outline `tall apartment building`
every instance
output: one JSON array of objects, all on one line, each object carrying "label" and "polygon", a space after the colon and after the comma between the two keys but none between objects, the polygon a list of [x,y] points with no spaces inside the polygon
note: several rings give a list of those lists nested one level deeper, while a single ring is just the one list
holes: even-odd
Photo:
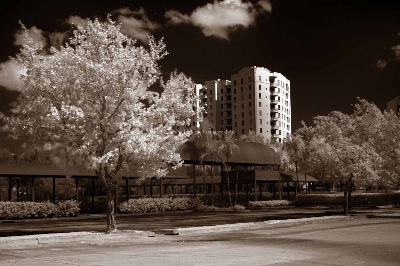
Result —
[{"label": "tall apartment building", "polygon": [[205,116],[212,125],[213,129],[217,131],[222,130],[231,130],[235,131],[237,135],[247,134],[250,130],[262,135],[266,139],[271,139],[280,142],[287,136],[291,134],[291,111],[290,88],[290,81],[280,73],[270,71],[266,68],[262,67],[246,67],[231,76],[231,80],[217,80],[207,81],[200,87],[196,87],[197,94],[200,96],[200,102],[205,108]]},{"label": "tall apartment building", "polygon": [[400,117],[400,96],[398,96],[393,99],[387,102],[387,108],[386,108],[388,112],[391,111],[395,114]]}]

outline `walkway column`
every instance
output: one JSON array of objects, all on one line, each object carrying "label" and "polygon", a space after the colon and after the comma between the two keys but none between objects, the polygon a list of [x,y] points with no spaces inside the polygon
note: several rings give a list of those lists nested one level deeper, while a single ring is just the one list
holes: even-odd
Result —
[{"label": "walkway column", "polygon": [[12,199],[12,178],[10,175],[8,178],[8,199],[11,203]]},{"label": "walkway column", "polygon": [[31,177],[31,201],[34,202],[35,200],[35,178],[33,177]]},{"label": "walkway column", "polygon": [[126,201],[130,200],[129,199],[129,181],[128,177],[126,177],[125,188]]},{"label": "walkway column", "polygon": [[287,200],[290,200],[290,193],[289,186],[289,182],[287,182]]},{"label": "walkway column", "polygon": [[52,202],[55,203],[56,193],[56,180],[54,176],[52,179]]},{"label": "walkway column", "polygon": [[159,178],[160,182],[160,187],[159,188],[160,190],[159,193],[161,199],[163,195],[163,178],[161,177]]},{"label": "walkway column", "polygon": [[17,197],[16,201],[19,202],[20,200],[20,177],[17,177],[16,182],[16,187]]},{"label": "walkway column", "polygon": [[79,179],[77,176],[75,179],[75,187],[76,193],[75,198],[78,204],[79,202]]},{"label": "walkway column", "polygon": [[196,196],[196,168],[195,168],[196,166],[193,162],[193,195]]},{"label": "walkway column", "polygon": [[153,178],[150,178],[150,196],[152,199],[153,195],[153,188],[152,184]]},{"label": "walkway column", "polygon": [[91,177],[91,211],[94,212],[95,204],[95,192],[94,177]]}]

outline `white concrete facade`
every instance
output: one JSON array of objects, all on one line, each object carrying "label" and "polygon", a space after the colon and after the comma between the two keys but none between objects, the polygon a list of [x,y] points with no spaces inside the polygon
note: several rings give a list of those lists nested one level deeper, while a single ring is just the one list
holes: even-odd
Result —
[{"label": "white concrete facade", "polygon": [[262,67],[247,67],[240,70],[238,73],[231,76],[231,80],[217,80],[207,81],[198,89],[199,101],[205,108],[205,116],[213,126],[213,130],[234,130],[238,136],[244,134],[248,134],[250,130],[261,135],[266,139],[271,139],[280,142],[286,137],[291,134],[291,110],[290,81],[280,73],[270,71],[266,68]]},{"label": "white concrete facade", "polygon": [[400,96],[398,96],[387,102],[387,112],[393,111],[392,112],[395,114],[400,117]]}]

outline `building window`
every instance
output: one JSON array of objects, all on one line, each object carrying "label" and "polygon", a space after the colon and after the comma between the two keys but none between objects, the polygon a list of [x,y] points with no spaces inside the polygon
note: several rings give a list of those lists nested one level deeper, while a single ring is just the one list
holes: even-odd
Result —
[{"label": "building window", "polygon": [[241,84],[243,84],[243,78],[241,78]]},{"label": "building window", "polygon": [[236,121],[234,125],[235,125],[236,128],[237,126],[237,122]]},{"label": "building window", "polygon": [[244,121],[242,121],[242,126],[244,126]]},{"label": "building window", "polygon": [[259,90],[261,90],[261,85],[259,85]]},{"label": "building window", "polygon": [[242,112],[242,119],[244,116],[244,112]]},{"label": "building window", "polygon": [[260,125],[262,125],[262,119],[260,119]]},{"label": "building window", "polygon": [[261,83],[261,76],[259,76],[259,80]]},{"label": "building window", "polygon": [[243,94],[243,87],[241,87],[241,91]]},{"label": "building window", "polygon": [[249,94],[249,99],[251,99],[251,94]]},{"label": "building window", "polygon": [[241,106],[242,108],[243,109],[244,109],[244,105],[243,102]]},{"label": "building window", "polygon": [[236,102],[236,97],[234,97],[234,102]]},{"label": "building window", "polygon": [[221,104],[221,109],[223,109],[223,104]]},{"label": "building window", "polygon": [[261,102],[259,102],[259,107],[261,107]]},{"label": "building window", "polygon": [[251,89],[251,85],[249,85],[249,91],[251,91],[252,87]]},{"label": "building window", "polygon": [[249,102],[249,107],[251,107],[251,102]]},{"label": "building window", "polygon": [[244,134],[244,129],[242,129],[242,134]]},{"label": "building window", "polygon": [[236,88],[234,88],[234,94],[236,94]]},{"label": "building window", "polygon": [[249,80],[250,83],[251,81],[251,77],[250,76],[248,80]]},{"label": "building window", "polygon": [[261,99],[261,93],[259,93],[259,99]]},{"label": "building window", "polygon": [[262,128],[260,128],[260,133],[262,133]]},{"label": "building window", "polygon": [[233,81],[234,85],[236,85],[236,80]]},{"label": "building window", "polygon": [[259,115],[262,116],[262,110],[259,110]]}]

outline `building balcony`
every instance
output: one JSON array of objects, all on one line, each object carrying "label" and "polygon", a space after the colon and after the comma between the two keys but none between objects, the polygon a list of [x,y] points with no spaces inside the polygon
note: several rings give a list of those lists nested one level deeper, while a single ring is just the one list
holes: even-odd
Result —
[{"label": "building balcony", "polygon": [[269,84],[271,85],[269,86],[274,87],[278,87],[279,86],[278,82],[273,82]]},{"label": "building balcony", "polygon": [[278,108],[274,107],[272,109],[271,107],[271,112],[279,112],[280,110]]},{"label": "building balcony", "polygon": [[271,125],[271,129],[279,129],[279,126],[277,125]]},{"label": "building balcony", "polygon": [[279,104],[280,103],[279,100],[274,100],[276,99],[272,100],[271,99],[271,103],[275,104]]}]

